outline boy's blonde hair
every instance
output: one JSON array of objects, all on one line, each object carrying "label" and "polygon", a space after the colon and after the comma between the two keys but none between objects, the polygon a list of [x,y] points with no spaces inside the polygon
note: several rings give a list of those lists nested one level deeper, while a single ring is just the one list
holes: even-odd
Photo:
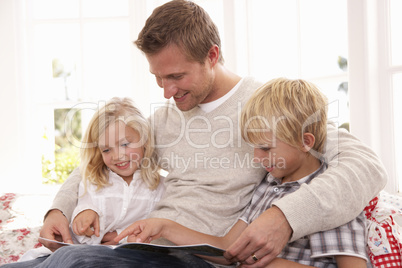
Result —
[{"label": "boy's blonde hair", "polygon": [[108,126],[118,121],[122,121],[128,126],[135,130],[140,135],[140,140],[137,146],[144,146],[144,155],[140,163],[145,168],[141,168],[141,177],[150,189],[154,189],[158,186],[160,178],[156,159],[154,151],[154,143],[149,122],[135,106],[129,98],[119,98],[115,97],[108,101],[105,106],[100,108],[94,115],[91,120],[83,138],[80,153],[81,157],[80,172],[85,181],[98,186],[98,189],[108,185],[108,169],[103,160],[101,152],[98,146],[99,138],[106,130]]},{"label": "boy's blonde hair", "polygon": [[315,145],[311,148],[321,154],[324,150],[327,130],[327,99],[315,85],[304,80],[293,80],[282,78],[278,78],[268,82],[256,90],[242,109],[240,123],[243,139],[252,144],[259,144],[265,140],[264,135],[267,131],[272,131],[273,135],[282,141],[288,144],[298,148],[303,144],[303,133],[312,133],[315,137]]}]

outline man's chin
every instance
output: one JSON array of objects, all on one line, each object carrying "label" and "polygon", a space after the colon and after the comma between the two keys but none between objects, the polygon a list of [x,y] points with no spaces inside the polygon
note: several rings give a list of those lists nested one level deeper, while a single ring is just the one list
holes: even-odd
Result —
[{"label": "man's chin", "polygon": [[176,105],[179,110],[184,111],[182,112],[188,111],[192,109],[196,106],[198,105],[190,105],[178,102],[176,102]]}]

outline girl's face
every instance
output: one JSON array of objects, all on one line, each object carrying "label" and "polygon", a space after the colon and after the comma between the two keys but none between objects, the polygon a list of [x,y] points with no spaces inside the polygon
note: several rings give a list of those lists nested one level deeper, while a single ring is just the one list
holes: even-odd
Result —
[{"label": "girl's face", "polygon": [[112,123],[106,128],[105,133],[101,134],[99,138],[99,147],[104,162],[107,167],[120,176],[129,184],[133,177],[134,172],[139,168],[144,152],[143,144],[140,143],[140,137],[139,133],[121,121],[117,121],[116,123]]}]

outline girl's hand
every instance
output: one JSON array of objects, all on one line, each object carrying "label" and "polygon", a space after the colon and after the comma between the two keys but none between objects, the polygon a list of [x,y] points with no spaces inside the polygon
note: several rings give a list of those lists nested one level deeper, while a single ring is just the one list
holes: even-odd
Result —
[{"label": "girl's hand", "polygon": [[114,239],[117,235],[117,232],[115,231],[111,232],[109,232],[104,235],[101,241],[101,244],[106,245],[117,245],[118,243],[119,242],[115,242]]},{"label": "girl's hand", "polygon": [[73,232],[77,235],[84,235],[88,237],[90,237],[95,234],[98,238],[100,234],[99,218],[98,214],[94,211],[93,210],[87,209],[78,214],[74,219],[72,229],[73,227]]},{"label": "girl's hand", "polygon": [[164,225],[166,220],[164,219],[150,218],[152,219],[148,219],[142,220],[135,222],[128,227],[119,234],[113,241],[119,241],[127,236],[128,236],[127,242],[137,242],[148,243],[162,236],[163,228],[164,230]]}]

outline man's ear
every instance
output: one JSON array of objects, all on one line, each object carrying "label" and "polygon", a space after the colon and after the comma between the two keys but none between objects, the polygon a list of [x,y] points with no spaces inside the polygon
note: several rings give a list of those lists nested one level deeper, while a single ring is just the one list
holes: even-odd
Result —
[{"label": "man's ear", "polygon": [[307,152],[311,150],[315,143],[315,136],[313,134],[309,133],[304,133],[303,136],[303,143],[302,150],[303,152]]},{"label": "man's ear", "polygon": [[214,46],[211,46],[210,50],[209,50],[207,59],[209,62],[211,66],[213,66],[217,63],[219,59],[219,55],[220,51],[218,46],[216,45],[212,45]]}]

